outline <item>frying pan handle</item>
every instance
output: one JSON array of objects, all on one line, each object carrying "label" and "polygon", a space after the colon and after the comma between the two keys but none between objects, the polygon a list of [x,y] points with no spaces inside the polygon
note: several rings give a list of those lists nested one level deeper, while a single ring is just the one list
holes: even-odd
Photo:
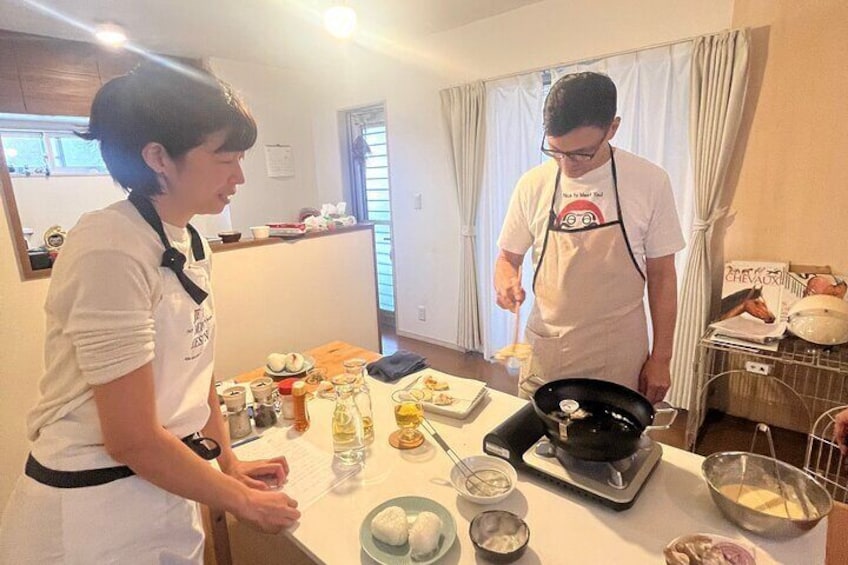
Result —
[{"label": "frying pan handle", "polygon": [[655,410],[655,417],[660,414],[671,414],[669,421],[665,424],[645,426],[645,431],[660,430],[666,430],[670,428],[676,419],[679,411],[675,408],[663,408]]}]

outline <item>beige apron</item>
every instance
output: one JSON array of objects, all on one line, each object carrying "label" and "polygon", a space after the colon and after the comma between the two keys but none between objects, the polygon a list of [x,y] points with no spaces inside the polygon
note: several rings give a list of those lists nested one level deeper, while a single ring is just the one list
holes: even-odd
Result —
[{"label": "beige apron", "polygon": [[519,396],[528,398],[544,383],[563,378],[584,377],[608,380],[638,391],[639,373],[648,356],[647,328],[643,300],[646,280],[632,254],[623,223],[618,192],[615,159],[610,153],[617,217],[615,221],[567,232],[558,228],[555,207],[561,172],[557,171],[548,225],[533,284],[535,299],[526,330],[527,341],[533,345],[534,358],[521,372],[519,379]]}]

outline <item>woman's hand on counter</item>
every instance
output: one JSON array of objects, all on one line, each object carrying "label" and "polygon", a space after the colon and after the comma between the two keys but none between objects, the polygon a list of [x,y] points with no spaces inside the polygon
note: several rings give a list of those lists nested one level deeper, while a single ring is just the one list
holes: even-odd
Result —
[{"label": "woman's hand on counter", "polygon": [[250,490],[243,502],[243,507],[234,513],[236,517],[262,532],[275,534],[295,523],[300,518],[301,514],[297,509],[298,502],[281,491],[268,491]]},{"label": "woman's hand on counter", "polygon": [[227,474],[249,487],[258,490],[267,490],[281,487],[286,480],[289,470],[289,464],[284,456],[273,458],[274,459],[242,461],[235,458],[226,470]]}]

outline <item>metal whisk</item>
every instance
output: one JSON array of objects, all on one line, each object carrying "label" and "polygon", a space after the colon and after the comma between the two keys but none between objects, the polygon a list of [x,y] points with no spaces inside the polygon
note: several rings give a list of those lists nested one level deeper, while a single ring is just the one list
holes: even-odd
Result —
[{"label": "metal whisk", "polygon": [[[466,479],[466,487],[469,493],[478,496],[494,496],[508,491],[511,486],[509,478],[498,469],[488,469],[479,472],[472,469],[458,456],[425,417],[420,424],[436,441],[460,470]],[[487,473],[486,478],[480,473]]]},{"label": "metal whisk", "polygon": [[[775,477],[777,480],[780,493],[786,515],[786,517],[791,519],[786,491],[786,487],[780,475],[780,470],[775,451],[772,437],[769,426],[764,423],[757,423],[749,452],[754,453],[754,449],[756,444],[759,432],[765,433],[767,438],[770,454],[774,467]],[[747,461],[743,465],[743,473],[736,498],[735,502],[739,502],[746,480],[748,469]],[[807,509],[803,508],[806,515]]]}]

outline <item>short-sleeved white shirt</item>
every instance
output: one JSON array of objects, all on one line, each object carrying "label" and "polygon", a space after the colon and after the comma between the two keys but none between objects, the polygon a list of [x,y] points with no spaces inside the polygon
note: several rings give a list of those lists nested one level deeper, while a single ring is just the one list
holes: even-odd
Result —
[{"label": "short-sleeved white shirt", "polygon": [[[625,229],[633,254],[641,270],[645,272],[646,258],[657,258],[675,253],[685,247],[668,175],[662,168],[632,153],[616,148],[614,152],[619,200]],[[499,248],[521,256],[532,247],[534,265],[538,264],[547,228],[558,167],[557,162],[552,159],[526,172],[519,180],[514,190],[498,241]],[[584,227],[582,222],[592,220],[602,224],[618,220],[613,183],[611,160],[579,178],[560,177],[560,185],[554,208],[564,221],[575,221],[574,228]]]}]

